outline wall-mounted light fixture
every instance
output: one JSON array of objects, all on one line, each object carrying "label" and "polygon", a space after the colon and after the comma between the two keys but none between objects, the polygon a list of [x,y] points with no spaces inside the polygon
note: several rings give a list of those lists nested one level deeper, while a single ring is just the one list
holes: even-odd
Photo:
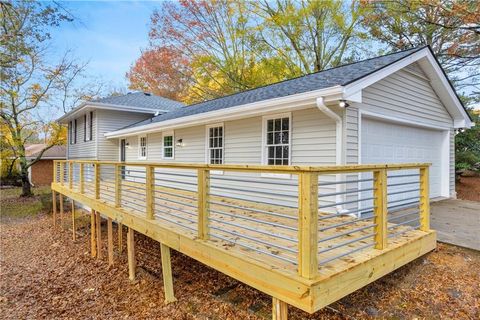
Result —
[{"label": "wall-mounted light fixture", "polygon": [[345,108],[349,107],[349,105],[347,101],[345,100],[340,100],[339,103],[339,107],[344,108]]},{"label": "wall-mounted light fixture", "polygon": [[130,143],[128,142],[126,142],[125,145],[126,148],[130,148]]},{"label": "wall-mounted light fixture", "polygon": [[176,146],[180,147],[184,147],[185,145],[183,141],[183,139],[178,139],[176,142]]}]

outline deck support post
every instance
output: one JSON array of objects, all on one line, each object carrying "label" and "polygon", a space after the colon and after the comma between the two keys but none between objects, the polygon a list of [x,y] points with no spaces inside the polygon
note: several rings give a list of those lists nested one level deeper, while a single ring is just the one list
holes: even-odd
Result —
[{"label": "deck support post", "polygon": [[112,218],[108,218],[107,223],[108,244],[108,258],[109,266],[113,266],[114,260],[113,262],[114,257],[113,256],[113,227]]},{"label": "deck support post", "polygon": [[117,164],[116,166],[115,164],[115,207],[119,208],[121,205],[121,166]]},{"label": "deck support post", "polygon": [[96,211],[95,213],[96,219],[96,235],[97,253],[97,258],[100,259],[102,258],[102,253],[101,234],[101,217],[100,212]]},{"label": "deck support post", "polygon": [[79,191],[82,195],[84,192],[84,163],[80,163],[79,174]]},{"label": "deck support post", "polygon": [[135,231],[131,228],[129,226],[127,234],[127,253],[128,263],[129,279],[134,282],[136,275],[136,263],[135,252],[134,233]]},{"label": "deck support post", "polygon": [[76,241],[76,232],[75,209],[75,203],[73,199],[71,201],[71,207],[72,225],[72,237],[73,241]]},{"label": "deck support post", "polygon": [[173,279],[171,267],[171,261],[170,248],[164,244],[160,242],[161,254],[162,270],[164,287],[165,299],[165,304],[171,303],[177,301],[174,295],[173,284]]},{"label": "deck support post", "polygon": [[318,187],[318,173],[312,172],[303,172],[299,174],[299,209],[298,246],[299,250],[298,257],[298,272],[300,276],[310,279],[314,278],[318,272]]},{"label": "deck support post", "polygon": [[198,237],[203,240],[209,239],[209,222],[208,224],[209,216],[209,210],[210,176],[210,171],[204,168],[200,168],[197,172],[198,196]]},{"label": "deck support post", "polygon": [[146,217],[151,220],[154,219],[154,194],[153,194],[155,189],[154,185],[155,181],[154,172],[154,167],[152,166],[147,166],[146,169],[146,183],[145,187],[146,195]]},{"label": "deck support post", "polygon": [[430,211],[429,188],[429,167],[420,168],[420,226],[420,230],[426,232],[430,230]]},{"label": "deck support post", "polygon": [[60,216],[60,224],[64,229],[64,203],[63,194],[61,193],[59,193],[59,198]]},{"label": "deck support post", "polygon": [[288,304],[274,297],[272,297],[272,320],[287,320],[288,316]]},{"label": "deck support post", "polygon": [[94,181],[95,185],[94,189],[95,195],[95,199],[99,199],[100,197],[100,165],[99,163],[95,163],[94,166]]},{"label": "deck support post", "polygon": [[117,224],[118,242],[118,250],[120,254],[123,252],[123,227],[122,223],[118,222]]},{"label": "deck support post", "polygon": [[56,192],[52,190],[52,207],[53,225],[55,229],[56,227],[57,221],[57,199]]},{"label": "deck support post", "polygon": [[374,221],[375,225],[374,230],[375,249],[384,250],[387,246],[387,179],[387,169],[381,169],[373,172],[374,194]]},{"label": "deck support post", "polygon": [[96,224],[95,211],[92,209],[91,208],[90,215],[90,222],[91,226],[90,230],[91,250],[91,257],[94,258],[97,256],[96,239]]}]

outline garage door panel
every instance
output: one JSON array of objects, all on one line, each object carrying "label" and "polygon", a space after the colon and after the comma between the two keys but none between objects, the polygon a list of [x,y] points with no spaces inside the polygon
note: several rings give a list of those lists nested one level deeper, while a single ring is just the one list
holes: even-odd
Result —
[{"label": "garage door panel", "polygon": [[361,160],[363,164],[390,163],[428,162],[432,163],[430,170],[430,191],[431,197],[437,197],[441,195],[441,152],[443,136],[441,131],[431,130],[422,128],[414,127],[373,119],[362,118],[361,141]]}]

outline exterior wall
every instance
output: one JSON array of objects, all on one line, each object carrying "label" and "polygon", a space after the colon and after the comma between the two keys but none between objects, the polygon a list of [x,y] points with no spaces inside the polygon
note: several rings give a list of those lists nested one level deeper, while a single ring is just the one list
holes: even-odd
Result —
[{"label": "exterior wall", "polygon": [[449,131],[450,145],[450,175],[449,179],[450,183],[450,196],[454,198],[456,198],[455,179],[455,133],[453,129]]},{"label": "exterior wall", "polygon": [[96,159],[97,157],[96,141],[97,137],[97,126],[98,122],[97,111],[93,111],[93,116],[92,140],[88,141],[84,141],[84,114],[83,114],[76,118],[77,122],[77,137],[75,145],[70,143],[70,127],[67,128],[68,136],[67,159]]},{"label": "exterior wall", "polygon": [[40,160],[30,167],[31,172],[30,181],[35,185],[50,185],[53,181],[53,160]]},{"label": "exterior wall", "polygon": [[77,117],[77,144],[70,144],[70,131],[68,127],[68,142],[67,159],[89,159],[117,161],[119,158],[118,140],[108,140],[103,136],[107,132],[114,131],[140,121],[150,118],[150,114],[137,113],[122,111],[106,110],[98,109],[93,112],[93,117],[92,140],[88,141],[84,141],[84,113]]},{"label": "exterior wall", "polygon": [[[448,112],[434,91],[425,75],[418,65],[415,63],[381,80],[362,91],[362,103],[355,103],[347,109],[346,126],[346,145],[347,163],[355,163],[354,159],[360,159],[360,150],[358,146],[361,124],[358,117],[354,115],[355,108],[380,116],[391,117],[415,123],[421,123],[426,125],[450,130],[453,137],[453,120]],[[454,140],[451,136],[450,155],[450,195],[455,196],[454,157]]]},{"label": "exterior wall", "polygon": [[[335,148],[336,139],[335,134],[335,122],[315,108],[306,109],[292,112],[291,155],[291,165],[318,165],[335,164],[336,157]],[[147,159],[143,160],[138,160],[138,136],[125,137],[129,146],[126,151],[126,161],[180,162],[205,163],[206,159],[206,130],[204,125],[174,130],[174,140],[182,139],[185,145],[181,147],[175,146],[175,158],[171,160],[163,160],[161,156],[162,152],[162,132],[147,134],[147,142],[148,146]],[[245,119],[224,122],[224,155],[225,164],[262,164],[262,117],[254,117]]]},{"label": "exterior wall", "polygon": [[119,161],[119,150],[118,139],[107,140],[104,136],[105,133],[114,131],[140,121],[150,118],[151,115],[139,113],[134,113],[122,111],[104,110],[100,109],[96,111],[98,120],[97,143],[97,160],[114,161]]}]

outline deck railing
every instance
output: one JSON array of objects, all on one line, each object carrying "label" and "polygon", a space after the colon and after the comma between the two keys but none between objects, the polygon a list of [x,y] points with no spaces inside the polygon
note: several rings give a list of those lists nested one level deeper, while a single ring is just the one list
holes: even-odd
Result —
[{"label": "deck railing", "polygon": [[218,165],[163,163],[131,163],[70,160],[54,162],[54,182],[75,192],[150,220],[158,220],[198,239],[216,241],[237,246],[251,253],[294,267],[300,276],[311,279],[317,275],[320,268],[368,248],[382,250],[410,231],[429,231],[429,193],[428,164],[330,166],[326,167],[294,166]]}]

